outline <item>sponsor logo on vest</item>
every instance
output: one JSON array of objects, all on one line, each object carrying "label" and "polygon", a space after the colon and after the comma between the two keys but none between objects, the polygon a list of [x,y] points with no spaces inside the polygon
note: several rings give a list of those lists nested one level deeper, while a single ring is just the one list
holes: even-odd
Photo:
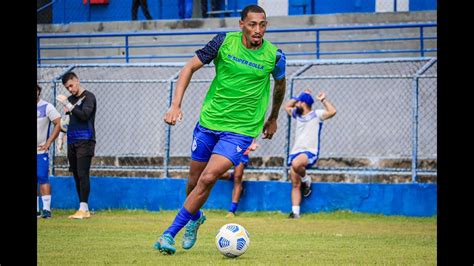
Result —
[{"label": "sponsor logo on vest", "polygon": [[227,57],[232,60],[236,62],[240,63],[244,65],[247,65],[251,67],[255,68],[259,70],[263,70],[264,68],[264,66],[244,59],[238,58],[232,55],[228,54]]}]

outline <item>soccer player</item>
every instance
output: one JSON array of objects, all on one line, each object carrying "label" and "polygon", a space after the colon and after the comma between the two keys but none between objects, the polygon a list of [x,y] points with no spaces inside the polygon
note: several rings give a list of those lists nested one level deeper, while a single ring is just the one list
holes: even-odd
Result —
[{"label": "soccer player", "polygon": [[[206,201],[215,182],[233,166],[237,166],[244,152],[258,135],[263,132],[263,139],[271,139],[276,132],[278,113],[282,103],[286,87],[285,70],[286,55],[269,41],[263,39],[267,25],[265,10],[256,5],[251,5],[243,8],[239,25],[242,31],[216,35],[204,48],[196,50],[196,55],[186,63],[180,73],[172,103],[164,117],[164,121],[172,126],[182,119],[181,105],[185,91],[194,72],[213,61],[215,66],[216,75],[209,88],[202,107],[199,120],[194,128],[189,176],[187,184],[187,198],[169,228],[164,231],[154,246],[164,254],[175,254],[174,237],[186,224],[186,229],[182,241],[183,249],[190,249],[195,243],[199,226],[207,219],[200,209]],[[275,79],[271,112],[265,123],[265,115],[270,101],[270,74]]]},{"label": "soccer player", "polygon": [[[60,121],[61,115],[51,103],[47,102],[40,98],[42,88],[37,83],[36,87],[37,91],[37,181],[40,186],[39,188],[43,205],[43,209],[41,213],[39,210],[39,194],[37,197],[37,217],[46,218],[51,218],[51,186],[49,180],[49,158],[48,151],[50,146],[60,133]],[[51,135],[49,135],[51,121],[55,125]]]},{"label": "soccer player", "polygon": [[226,179],[234,182],[234,186],[232,194],[232,200],[231,205],[226,216],[228,218],[235,217],[235,213],[237,209],[241,194],[243,190],[243,186],[242,181],[243,176],[245,167],[248,165],[249,159],[248,155],[251,151],[255,151],[258,147],[258,144],[256,144],[254,139],[253,143],[247,149],[244,153],[240,160],[240,164],[234,168],[234,169],[231,173],[227,172],[220,178]]},{"label": "soccer player", "polygon": [[303,190],[303,196],[308,197],[311,192],[311,180],[309,176],[306,176],[306,170],[313,166],[317,161],[319,157],[320,137],[323,121],[331,118],[336,114],[336,110],[332,103],[327,98],[325,92],[319,92],[315,98],[322,103],[324,109],[320,109],[312,110],[312,105],[314,101],[310,90],[305,90],[296,98],[292,98],[286,103],[284,108],[288,115],[296,119],[295,141],[288,159],[288,166],[292,166],[290,171],[292,186],[291,194],[292,210],[288,218],[300,219],[301,190]]},{"label": "soccer player", "polygon": [[95,95],[89,91],[85,90],[81,85],[77,75],[73,72],[68,72],[62,78],[62,82],[65,87],[71,94],[72,96],[58,95],[57,99],[66,109],[67,114],[69,114],[69,123],[67,131],[67,155],[70,167],[69,169],[73,174],[80,203],[78,211],[67,218],[76,219],[90,218],[90,212],[88,206],[88,201],[90,190],[90,166],[95,150],[95,127],[96,101]]}]

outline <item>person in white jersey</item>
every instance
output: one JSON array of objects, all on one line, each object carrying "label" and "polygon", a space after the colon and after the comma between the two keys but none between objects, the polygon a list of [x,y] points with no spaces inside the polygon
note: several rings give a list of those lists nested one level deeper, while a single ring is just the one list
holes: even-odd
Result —
[{"label": "person in white jersey", "polygon": [[306,175],[306,170],[313,166],[317,161],[319,157],[321,129],[322,129],[323,121],[331,118],[336,114],[336,110],[334,106],[327,98],[325,92],[319,92],[315,98],[322,103],[324,109],[320,109],[312,110],[312,105],[314,101],[310,90],[304,90],[298,97],[290,99],[285,106],[285,111],[296,120],[295,139],[294,144],[288,158],[288,166],[292,166],[290,171],[292,186],[291,194],[292,210],[288,218],[300,218],[301,189],[303,192],[303,196],[308,197],[311,192],[311,181],[310,177]]},{"label": "person in white jersey", "polygon": [[[37,182],[40,187],[39,187],[43,205],[43,209],[41,213],[39,210],[39,194],[37,197],[37,217],[46,218],[51,218],[51,186],[49,180],[49,158],[48,151],[50,146],[60,133],[60,121],[61,115],[51,103],[47,102],[40,98],[41,88],[37,83],[36,87],[37,91]],[[50,131],[50,125],[51,122],[55,125],[51,135],[49,135]]]}]

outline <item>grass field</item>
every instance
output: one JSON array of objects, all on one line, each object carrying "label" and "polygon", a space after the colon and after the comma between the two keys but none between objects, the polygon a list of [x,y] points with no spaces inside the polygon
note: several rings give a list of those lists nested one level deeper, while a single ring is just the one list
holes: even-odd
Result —
[{"label": "grass field", "polygon": [[[164,256],[152,247],[158,236],[173,221],[176,211],[151,212],[139,210],[117,210],[96,212],[89,220],[70,220],[66,218],[74,211],[53,210],[53,219],[38,219],[37,227],[38,247],[38,265],[104,264],[171,265],[263,265],[297,265],[360,264],[436,265],[436,217],[421,218],[364,214],[344,212],[305,214],[298,220],[286,219],[287,214],[273,212],[243,213],[234,218],[225,218],[226,211],[205,211],[208,220],[200,227],[196,245],[190,250],[181,249],[182,230],[176,237],[177,253],[172,256]],[[245,254],[235,259],[224,258],[216,249],[214,238],[221,226],[231,222],[242,224],[250,234],[250,246]]]}]

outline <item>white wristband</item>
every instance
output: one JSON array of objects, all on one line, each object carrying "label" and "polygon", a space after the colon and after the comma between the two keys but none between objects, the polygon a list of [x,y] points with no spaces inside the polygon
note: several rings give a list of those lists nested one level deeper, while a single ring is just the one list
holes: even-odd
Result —
[{"label": "white wristband", "polygon": [[69,111],[73,111],[72,110],[75,106],[71,104],[71,103],[67,101],[65,105],[65,107],[69,109]]}]

